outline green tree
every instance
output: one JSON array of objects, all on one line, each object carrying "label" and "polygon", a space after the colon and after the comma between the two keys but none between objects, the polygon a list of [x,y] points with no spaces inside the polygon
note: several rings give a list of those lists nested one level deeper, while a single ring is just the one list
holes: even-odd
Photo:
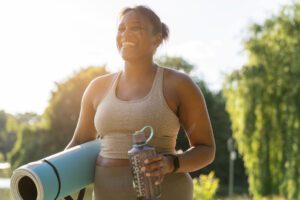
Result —
[{"label": "green tree", "polygon": [[15,116],[16,119],[19,124],[23,123],[30,124],[34,124],[38,122],[42,122],[43,119],[41,115],[39,115],[36,113],[31,112],[28,112],[24,113],[20,113],[16,115]]},{"label": "green tree", "polygon": [[181,57],[179,57],[173,56],[173,57],[166,55],[158,57],[155,60],[155,62],[161,66],[168,67],[181,71],[183,71],[188,74],[193,70],[194,66],[186,61],[186,60]]},{"label": "green tree", "polygon": [[0,153],[4,154],[3,155],[3,160],[6,160],[5,156],[6,152],[6,146],[7,136],[5,132],[6,127],[7,115],[5,112],[6,111],[0,111]]},{"label": "green tree", "polygon": [[3,157],[3,159],[6,163],[7,159],[7,155],[12,149],[16,140],[17,131],[18,127],[18,124],[14,116],[10,115],[7,113],[3,111],[0,111],[0,153],[2,153]]},{"label": "green tree", "polygon": [[50,99],[49,104],[44,114],[45,119],[46,119],[49,126],[49,134],[50,132],[49,140],[51,148],[54,152],[63,150],[68,143],[71,139],[73,135],[79,116],[81,99],[84,91],[88,85],[93,79],[97,77],[108,73],[105,68],[105,66],[100,67],[89,67],[80,71],[76,73],[65,81],[57,84],[57,89],[53,91]]},{"label": "green tree", "polygon": [[33,113],[20,114],[16,116],[17,120],[21,123],[17,136],[17,141],[13,149],[9,155],[9,160],[13,170],[21,165],[43,158],[63,150],[71,139],[73,135],[79,114],[80,104],[83,93],[90,81],[96,77],[107,73],[104,66],[102,67],[90,67],[83,69],[76,73],[71,77],[60,83],[56,83],[57,87],[55,91],[52,91],[48,106],[42,116],[39,116]]},{"label": "green tree", "polygon": [[274,15],[265,21],[263,25],[254,24],[249,27],[250,35],[245,41],[245,47],[249,56],[249,63],[240,70],[235,71],[227,77],[224,83],[224,92],[227,99],[226,103],[226,107],[230,115],[232,123],[233,135],[236,140],[239,151],[242,154],[249,177],[250,191],[257,199],[263,196],[280,194],[289,199],[300,199],[300,157],[299,153],[300,145],[300,106],[299,102],[300,96],[300,66],[300,4],[295,3],[291,6],[284,6],[276,16]]},{"label": "green tree", "polygon": [[0,131],[5,130],[6,125],[7,115],[8,115],[5,111],[1,110],[0,113]]},{"label": "green tree", "polygon": [[26,164],[30,162],[35,161],[47,156],[51,155],[53,152],[50,151],[48,142],[49,134],[49,129],[45,123],[36,123],[33,125],[22,123],[19,128],[17,136],[17,140],[12,150],[9,154],[9,161],[13,170],[22,165]]}]

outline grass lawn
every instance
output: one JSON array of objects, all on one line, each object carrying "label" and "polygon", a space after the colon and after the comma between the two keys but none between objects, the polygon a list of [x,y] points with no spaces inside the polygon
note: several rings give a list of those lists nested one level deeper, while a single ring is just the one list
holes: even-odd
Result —
[{"label": "grass lawn", "polygon": [[[13,200],[10,194],[10,190],[8,189],[0,189],[0,195],[1,199],[9,200]],[[93,185],[89,185],[87,188],[85,195],[84,200],[92,200],[92,197]],[[237,195],[235,196],[234,196],[233,200],[249,200],[252,199],[248,196],[244,195]],[[216,200],[229,200],[229,198],[227,197],[216,197]],[[77,199],[78,192],[77,193],[70,195],[74,198],[72,199]]]},{"label": "grass lawn", "polygon": [[[0,195],[1,199],[6,200],[13,200],[10,194],[10,190],[8,189],[0,189]],[[87,188],[85,195],[84,200],[92,200],[92,195],[93,185],[89,185]],[[240,195],[236,195],[238,196],[234,196],[233,200],[250,200],[251,198],[246,196]],[[227,197],[217,197],[216,200],[229,200],[229,198]],[[77,199],[77,197],[78,193],[74,193],[76,194],[70,195],[74,198],[72,199]]]},{"label": "grass lawn", "polygon": [[11,190],[7,189],[0,188],[0,198],[4,200],[13,200],[12,195],[11,197],[10,191]]},{"label": "grass lawn", "polygon": [[[13,199],[10,193],[10,189],[6,189],[0,188],[0,199],[7,200],[13,200]],[[86,189],[86,194],[85,192],[84,200],[92,200],[92,197],[93,185],[89,185]],[[77,199],[78,193],[79,192],[72,194],[73,199]]]}]

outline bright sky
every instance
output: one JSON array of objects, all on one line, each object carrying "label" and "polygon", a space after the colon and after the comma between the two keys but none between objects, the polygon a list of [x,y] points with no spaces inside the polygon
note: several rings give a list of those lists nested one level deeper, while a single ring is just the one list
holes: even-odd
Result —
[{"label": "bright sky", "polygon": [[167,54],[171,56],[180,56],[196,66],[193,75],[205,80],[211,89],[216,90],[221,89],[223,73],[230,73],[233,69],[237,69],[247,61],[245,53],[242,53],[242,40],[245,36],[247,27],[251,22],[261,23],[268,17],[277,12],[281,5],[291,4],[291,0],[187,0],[183,1],[175,0],[79,0],[10,0],[0,2],[0,109],[10,113],[35,112],[41,114],[47,106],[51,91],[55,89],[55,82],[59,82],[71,76],[74,72],[92,65],[97,66],[106,64],[109,71],[113,72],[122,68],[122,61],[116,49],[115,38],[118,12],[126,6],[141,4],[150,6],[170,28],[170,40],[158,50],[157,56]]}]

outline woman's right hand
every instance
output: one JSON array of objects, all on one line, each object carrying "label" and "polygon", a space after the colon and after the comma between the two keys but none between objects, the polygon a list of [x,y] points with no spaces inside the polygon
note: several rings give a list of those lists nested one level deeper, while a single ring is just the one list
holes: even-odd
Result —
[{"label": "woman's right hand", "polygon": [[146,173],[146,176],[156,176],[160,178],[154,183],[157,184],[161,184],[163,180],[165,174],[170,173],[173,171],[174,167],[173,163],[173,159],[172,157],[160,154],[156,156],[145,160],[145,165],[146,166],[142,167],[142,171]]}]

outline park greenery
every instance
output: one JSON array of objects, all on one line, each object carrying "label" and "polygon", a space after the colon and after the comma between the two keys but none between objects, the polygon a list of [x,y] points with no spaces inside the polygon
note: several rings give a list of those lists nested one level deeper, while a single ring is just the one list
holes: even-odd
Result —
[{"label": "park greenery", "polygon": [[[300,199],[300,156],[299,152],[300,148],[300,9],[300,3],[294,3],[289,6],[283,6],[279,13],[270,17],[262,24],[253,24],[249,26],[248,34],[244,41],[244,46],[248,56],[248,63],[242,66],[225,77],[222,91],[211,91],[204,81],[196,77],[192,77],[203,93],[213,128],[217,150],[215,160],[212,164],[200,170],[190,173],[194,180],[195,195],[202,199],[213,199],[215,195],[226,195],[229,178],[229,153],[227,149],[227,140],[232,137],[236,140],[235,146],[238,156],[234,163],[235,168],[234,175],[235,191],[246,192],[255,199],[261,199],[275,196],[287,199]],[[80,70],[64,80],[56,84],[56,88],[51,93],[51,97],[44,113],[40,116],[34,113],[28,113],[13,115],[0,110],[0,161],[10,162],[13,170],[22,165],[48,156],[63,150],[71,139],[78,119],[81,99],[84,91],[90,81],[99,76],[109,73],[104,66],[92,66]],[[195,67],[182,57],[171,57],[166,55],[154,59],[161,66],[177,69],[189,75]],[[184,151],[190,147],[185,133],[181,127],[177,140],[176,151]]]},{"label": "park greenery", "polygon": [[212,171],[207,175],[203,175],[205,174],[200,175],[199,178],[197,178],[193,179],[194,187],[194,199],[198,200],[209,200],[214,199],[219,182],[219,179],[216,179],[214,176],[214,172]]},{"label": "park greenery", "polygon": [[266,20],[263,24],[254,24],[249,27],[249,35],[245,40],[245,47],[249,56],[249,62],[239,70],[237,70],[228,75],[224,83],[224,91],[226,98],[226,107],[231,117],[233,136],[236,140],[239,151],[243,157],[246,169],[249,176],[249,190],[256,200],[264,196],[281,195],[288,199],[300,199],[300,156],[299,152],[300,148],[300,41],[300,4],[295,4],[291,6],[284,6],[279,13]]}]

